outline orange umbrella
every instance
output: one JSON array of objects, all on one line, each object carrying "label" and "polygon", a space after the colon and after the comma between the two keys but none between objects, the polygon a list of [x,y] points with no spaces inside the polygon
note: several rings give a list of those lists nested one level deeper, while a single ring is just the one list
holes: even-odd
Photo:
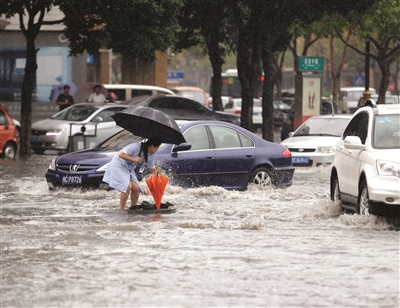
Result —
[{"label": "orange umbrella", "polygon": [[164,193],[165,188],[168,182],[169,178],[159,173],[150,176],[146,181],[148,187],[152,195],[156,205],[157,209],[160,210],[161,204],[161,200]]}]

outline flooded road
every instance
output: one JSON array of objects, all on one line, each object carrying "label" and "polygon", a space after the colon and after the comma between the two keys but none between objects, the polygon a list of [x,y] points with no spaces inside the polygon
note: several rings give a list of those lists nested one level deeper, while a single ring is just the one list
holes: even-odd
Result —
[{"label": "flooded road", "polygon": [[[287,189],[261,189],[250,186],[246,192],[227,191],[217,187],[185,189],[168,185],[162,202],[174,203],[177,213],[162,215],[132,215],[119,210],[119,194],[114,191],[65,191],[49,192],[44,176],[53,155],[34,155],[27,161],[0,161],[1,196],[1,307],[336,307],[399,307],[399,227],[383,218],[344,214],[339,206],[329,200],[329,168],[295,171],[293,186]],[[139,201],[153,201],[149,195],[141,195]]]}]

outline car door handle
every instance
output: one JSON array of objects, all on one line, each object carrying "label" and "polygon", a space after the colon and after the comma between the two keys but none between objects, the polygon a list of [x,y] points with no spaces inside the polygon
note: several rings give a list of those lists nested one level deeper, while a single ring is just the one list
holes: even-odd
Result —
[{"label": "car door handle", "polygon": [[214,157],[212,156],[206,156],[207,159],[212,159]]},{"label": "car door handle", "polygon": [[343,146],[339,146],[339,150],[343,150],[344,147]]},{"label": "car door handle", "polygon": [[246,154],[246,157],[252,157],[254,155],[250,154]]}]

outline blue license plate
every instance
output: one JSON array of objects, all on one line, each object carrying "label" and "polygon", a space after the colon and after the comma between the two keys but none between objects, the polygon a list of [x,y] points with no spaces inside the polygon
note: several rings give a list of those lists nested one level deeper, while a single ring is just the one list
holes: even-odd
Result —
[{"label": "blue license plate", "polygon": [[67,176],[63,176],[62,181],[63,184],[81,184],[82,182],[82,176],[78,175],[65,175]]},{"label": "blue license plate", "polygon": [[39,142],[39,137],[31,137],[31,142],[34,143]]},{"label": "blue license plate", "polygon": [[308,164],[309,162],[309,157],[292,157],[292,160],[293,164]]}]

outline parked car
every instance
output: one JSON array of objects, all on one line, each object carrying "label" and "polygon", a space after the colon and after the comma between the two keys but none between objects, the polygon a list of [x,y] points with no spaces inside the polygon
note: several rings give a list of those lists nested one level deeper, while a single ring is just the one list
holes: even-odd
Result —
[{"label": "parked car", "polygon": [[339,201],[342,208],[364,215],[400,216],[400,104],[384,104],[376,105],[373,100],[368,100],[366,106],[358,110],[351,119],[337,145],[337,149],[330,177],[330,184],[331,200]]},{"label": "parked car", "polygon": [[[262,120],[263,122],[262,113],[262,101],[259,99],[254,99],[253,102],[253,116],[252,118],[254,130],[262,126]],[[225,106],[224,110],[225,112],[239,116],[241,115],[242,107],[242,99],[240,98],[231,98],[227,104]]]},{"label": "parked car", "polygon": [[[232,97],[228,96],[221,96],[222,103],[222,107],[225,108],[226,104],[227,105],[229,101]],[[212,110],[214,109],[213,106],[213,101],[212,97],[209,97],[206,106],[207,107]]]},{"label": "parked car", "polygon": [[[357,110],[357,106],[360,98],[363,97],[363,94],[365,90],[365,87],[341,87],[339,93],[339,106],[341,110],[346,112],[349,113],[353,113]],[[369,90],[372,94],[376,94],[376,92],[374,88],[369,88]]]},{"label": "parked car", "polygon": [[16,155],[19,142],[18,131],[17,127],[14,122],[5,105],[0,103],[0,156],[6,158],[14,159]]},{"label": "parked car", "polygon": [[176,120],[217,120],[224,121],[239,125],[240,123],[240,118],[239,116],[219,111],[213,111],[202,105],[198,102],[190,99],[179,96],[153,96],[139,100],[131,101],[128,105],[147,106],[160,110],[169,115]]},{"label": "parked car", "polygon": [[[287,187],[291,185],[294,170],[290,151],[280,144],[269,142],[241,127],[228,122],[216,121],[177,121],[180,128],[187,142],[180,145],[162,144],[154,157],[169,178],[169,183],[185,187],[195,187],[216,185],[228,189],[245,190],[249,183],[266,186]],[[53,160],[46,173],[46,179],[50,189],[61,187],[75,187],[108,189],[108,185],[102,181],[104,173],[112,158],[121,148],[130,143],[139,141],[139,138],[124,130],[96,146],[95,148],[62,155]]]},{"label": "parked car", "polygon": [[[255,130],[261,127],[263,122],[262,111],[262,100],[254,98],[253,101],[253,126]],[[240,116],[242,109],[242,98],[231,98],[225,106],[224,111],[228,113],[235,114]],[[284,118],[283,112],[280,107],[280,104],[274,102],[274,126],[277,127],[281,126]]]},{"label": "parked car", "polygon": [[305,122],[288,138],[281,142],[281,144],[287,147],[292,154],[293,165],[296,167],[309,167],[328,166],[333,162],[336,149],[336,145],[342,134],[347,124],[351,120],[351,115],[345,114],[340,115],[316,116],[312,117]]},{"label": "parked car", "polygon": [[177,95],[182,96],[191,99],[198,102],[202,105],[206,107],[208,107],[208,98],[206,92],[202,89],[198,87],[181,86],[175,87],[171,88],[171,90]]},{"label": "parked car", "polygon": [[294,99],[292,102],[293,102],[291,105],[287,100],[286,103],[282,100],[275,100],[273,101],[274,107],[274,109],[276,109],[280,111],[288,113],[293,104],[294,103]]},{"label": "parked car", "polygon": [[50,118],[34,122],[31,127],[31,147],[34,153],[41,154],[48,150],[67,151],[71,147],[70,140],[70,136],[81,135],[84,133],[85,135],[94,136],[93,146],[114,134],[123,129],[117,126],[111,116],[120,111],[128,107],[127,105],[120,105],[113,103],[79,103],[65,109],[57,113]]},{"label": "parked car", "polygon": [[[394,95],[386,95],[385,98],[385,104],[395,104],[399,103],[398,101],[398,97]],[[357,107],[358,108],[359,108],[363,107],[364,101],[362,97],[359,100]],[[372,94],[371,97],[375,102],[378,102],[379,96],[378,94]]]},{"label": "parked car", "polygon": [[[290,133],[295,131],[294,130],[294,105],[292,105],[292,106],[288,113],[283,115],[285,116],[284,117],[281,130],[281,141],[282,141],[288,138]],[[338,105],[334,102],[326,98],[323,98],[321,102],[321,115],[330,115],[339,113],[339,110]]]}]

